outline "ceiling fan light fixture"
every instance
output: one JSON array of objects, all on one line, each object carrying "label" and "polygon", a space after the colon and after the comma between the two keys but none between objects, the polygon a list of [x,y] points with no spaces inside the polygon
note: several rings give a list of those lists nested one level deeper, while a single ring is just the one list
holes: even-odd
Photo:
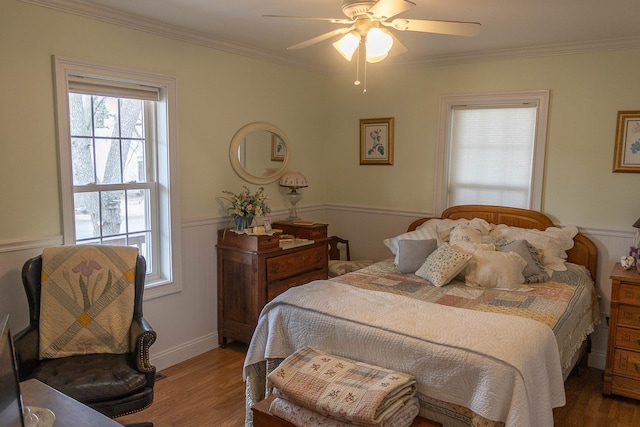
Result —
[{"label": "ceiling fan light fixture", "polygon": [[372,63],[380,62],[386,58],[393,45],[393,39],[386,29],[372,28],[368,32],[366,38],[366,56],[367,62]]},{"label": "ceiling fan light fixture", "polygon": [[354,53],[358,47],[360,43],[360,37],[357,33],[349,32],[337,41],[333,43],[333,46],[346,60],[351,61]]}]

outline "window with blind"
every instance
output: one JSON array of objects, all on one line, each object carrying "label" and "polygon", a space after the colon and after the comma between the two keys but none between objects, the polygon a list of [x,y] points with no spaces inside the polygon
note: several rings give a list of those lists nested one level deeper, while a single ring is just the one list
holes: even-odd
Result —
[{"label": "window with blind", "polygon": [[[178,227],[172,227],[178,211],[172,208],[170,189],[172,171],[168,161],[171,156],[170,143],[169,116],[173,79],[123,70],[107,69],[84,63],[56,58],[56,89],[58,97],[58,117],[67,119],[60,123],[62,129],[59,138],[65,243],[136,246],[147,261],[147,286],[176,284],[174,280],[176,265],[172,255]],[[172,290],[163,287],[159,294]]]},{"label": "window with blind", "polygon": [[497,205],[540,210],[541,200],[548,99],[548,90],[535,92],[442,97],[440,101],[441,126],[438,144],[438,181],[436,199],[436,209],[441,212],[448,207],[466,204]]}]

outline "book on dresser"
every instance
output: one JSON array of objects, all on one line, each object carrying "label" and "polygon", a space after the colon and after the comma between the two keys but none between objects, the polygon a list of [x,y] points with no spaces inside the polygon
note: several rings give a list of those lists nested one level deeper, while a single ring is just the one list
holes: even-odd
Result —
[{"label": "book on dresser", "polygon": [[282,229],[285,234],[291,236],[289,244],[280,245],[280,234],[265,235],[240,233],[228,230],[218,230],[217,257],[218,331],[219,344],[224,347],[229,339],[248,343],[252,337],[260,312],[265,304],[289,288],[328,277],[328,251],[327,224],[299,225],[285,223],[273,223],[273,229]]}]

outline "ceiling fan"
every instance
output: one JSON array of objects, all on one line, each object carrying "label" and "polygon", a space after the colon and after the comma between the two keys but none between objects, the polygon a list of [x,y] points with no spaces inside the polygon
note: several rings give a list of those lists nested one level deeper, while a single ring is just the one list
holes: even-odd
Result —
[{"label": "ceiling fan", "polygon": [[347,18],[324,18],[278,15],[264,15],[265,17],[280,18],[288,18],[325,21],[346,26],[342,27],[288,47],[290,50],[304,48],[331,38],[342,35],[344,36],[332,44],[344,58],[350,61],[355,51],[363,44],[366,61],[372,63],[381,61],[386,58],[392,46],[396,46],[394,53],[405,53],[407,49],[388,29],[400,31],[409,31],[464,36],[475,36],[480,32],[481,24],[474,22],[423,20],[398,18],[390,20],[395,16],[404,12],[415,6],[414,2],[406,0],[343,0],[342,9]]}]

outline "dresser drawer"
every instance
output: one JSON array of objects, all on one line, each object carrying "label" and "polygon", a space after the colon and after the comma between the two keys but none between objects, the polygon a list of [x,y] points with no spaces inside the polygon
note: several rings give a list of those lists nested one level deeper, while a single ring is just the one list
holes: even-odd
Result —
[{"label": "dresser drawer", "polygon": [[640,379],[640,353],[633,352],[619,349],[616,349],[614,355],[614,360],[613,373],[614,375],[618,374]]},{"label": "dresser drawer", "polygon": [[327,266],[328,250],[326,246],[322,245],[299,251],[294,252],[279,256],[267,259],[267,282],[278,280],[299,274],[304,272],[319,269]]},{"label": "dresser drawer", "polygon": [[628,326],[640,328],[640,307],[625,305],[620,305],[618,311],[618,326]]},{"label": "dresser drawer", "polygon": [[290,288],[308,283],[315,280],[327,280],[327,270],[322,269],[312,271],[299,276],[292,277],[288,279],[268,283],[267,295],[268,301],[270,301]]},{"label": "dresser drawer", "polygon": [[612,381],[612,392],[620,395],[625,396],[632,397],[636,399],[640,399],[640,380],[636,379],[627,378],[618,376],[613,376]]},{"label": "dresser drawer", "polygon": [[620,347],[634,351],[640,351],[640,330],[629,329],[622,327],[618,327],[616,331],[616,341],[615,343],[616,347]]},{"label": "dresser drawer", "polygon": [[619,296],[619,300],[621,304],[630,304],[640,306],[640,286],[635,285],[631,285],[622,283],[620,286]]}]

